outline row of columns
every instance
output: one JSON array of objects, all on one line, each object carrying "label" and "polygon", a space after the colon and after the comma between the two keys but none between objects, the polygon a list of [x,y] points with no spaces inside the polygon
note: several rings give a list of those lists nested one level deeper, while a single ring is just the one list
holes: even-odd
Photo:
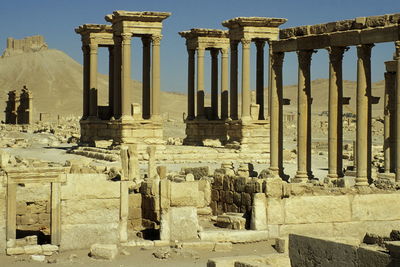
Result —
[{"label": "row of columns", "polygon": [[[356,186],[368,186],[368,177],[371,177],[371,106],[372,102],[371,89],[371,51],[373,44],[357,45],[357,121],[356,144]],[[342,169],[342,115],[343,95],[342,62],[344,52],[349,48],[346,47],[328,47],[329,57],[329,84],[328,151],[328,160],[329,164],[328,177],[330,181],[334,181],[338,178],[343,176]],[[298,153],[297,171],[293,182],[305,182],[312,178],[311,159],[311,77],[310,73],[311,57],[314,50],[302,50],[297,52],[299,61],[298,78],[298,108],[297,143]],[[272,52],[270,56],[271,64],[270,71],[271,75],[270,106],[270,147],[271,151],[270,170],[275,177],[283,177],[282,152],[282,109],[283,101],[282,94],[283,90],[282,71],[284,52]],[[396,42],[397,73],[396,79],[397,89],[400,82],[400,42]],[[396,154],[400,152],[400,123],[396,123],[396,130]],[[400,117],[400,90],[396,90],[396,115]],[[400,179],[400,157],[396,157],[396,180]]]},{"label": "row of columns", "polygon": [[[211,99],[212,119],[218,119],[218,55],[221,50],[221,119],[225,119],[230,118],[234,120],[239,119],[238,112],[238,46],[239,42],[242,44],[242,82],[241,86],[242,102],[241,117],[243,120],[250,119],[251,93],[250,86],[250,53],[251,39],[243,39],[238,41],[234,40],[230,42],[230,97],[228,91],[228,49],[223,49],[211,48]],[[200,48],[194,49],[188,49],[188,119],[192,120],[196,118],[201,119],[205,119],[204,100],[205,96],[204,87],[204,58],[205,48]],[[258,119],[265,120],[264,109],[264,50],[265,40],[256,40],[257,53],[256,82],[256,103],[260,105],[260,111]],[[196,96],[195,93],[195,55],[197,51],[197,73]],[[196,98],[197,110],[195,115],[195,100]],[[227,112],[230,107],[230,113]]]},{"label": "row of columns", "polygon": [[[131,93],[132,89],[131,78],[131,42],[132,34],[128,33],[123,33],[119,36],[114,36],[114,46],[108,46],[109,52],[109,117],[115,119],[132,120],[131,101]],[[160,46],[161,36],[156,35],[142,37],[143,49],[143,91],[142,95],[143,119],[160,120],[160,107]],[[84,70],[83,89],[83,118],[98,118],[97,105],[98,107],[97,94],[98,44],[90,44],[82,46],[83,54],[83,64]]]}]

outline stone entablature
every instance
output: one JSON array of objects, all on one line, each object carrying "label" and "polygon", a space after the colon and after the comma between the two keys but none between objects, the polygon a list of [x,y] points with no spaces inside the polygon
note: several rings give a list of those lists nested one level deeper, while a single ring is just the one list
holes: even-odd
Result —
[{"label": "stone entablature", "polygon": [[75,29],[75,32],[81,35],[82,37],[82,41],[83,45],[97,44],[97,45],[101,47],[104,46],[113,46],[114,44],[113,37],[112,33],[113,33],[111,25],[95,24],[84,24]]},{"label": "stone entablature", "polygon": [[221,49],[229,49],[230,42],[229,40],[228,31],[215,29],[192,29],[188,31],[179,32],[180,36],[186,38],[187,42],[187,49],[194,49],[201,48],[210,49],[214,48]]}]

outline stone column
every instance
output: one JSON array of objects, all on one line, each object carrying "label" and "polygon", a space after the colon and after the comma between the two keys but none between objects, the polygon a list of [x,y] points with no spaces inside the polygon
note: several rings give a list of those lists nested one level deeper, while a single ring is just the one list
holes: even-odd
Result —
[{"label": "stone column", "polygon": [[131,112],[131,72],[131,39],[132,35],[129,33],[121,33],[122,40],[121,59],[122,64],[121,69],[121,120],[128,119],[132,119]]},{"label": "stone column", "polygon": [[89,97],[89,117],[92,118],[97,118],[97,70],[98,66],[97,62],[98,54],[98,45],[96,44],[91,44],[89,45],[90,51],[90,63],[89,86],[90,90]]},{"label": "stone column", "polygon": [[228,49],[226,48],[221,50],[221,119],[225,120],[226,119],[228,118],[228,69]]},{"label": "stone column", "polygon": [[231,41],[230,44],[231,53],[230,70],[230,117],[233,121],[238,119],[238,41]]},{"label": "stone column", "polygon": [[86,119],[89,115],[89,108],[90,104],[89,102],[90,84],[89,86],[90,74],[90,58],[89,49],[88,45],[84,45],[82,46],[83,56],[83,114],[82,119]]},{"label": "stone column", "polygon": [[357,114],[356,147],[356,158],[357,162],[356,177],[356,186],[369,186],[368,180],[370,177],[371,163],[371,144],[370,139],[371,127],[371,119],[370,115],[371,109],[371,74],[370,63],[371,49],[373,45],[359,45],[357,48],[357,54],[358,58],[357,63]]},{"label": "stone column", "polygon": [[398,182],[400,181],[400,128],[400,121],[399,123],[400,115],[400,41],[396,41],[395,44],[396,51],[395,55],[396,65],[396,95],[395,93],[396,99],[396,141],[396,156],[395,171],[396,175],[395,177],[395,181]]},{"label": "stone column", "polygon": [[113,46],[109,46],[108,48],[109,52],[109,92],[108,96],[109,102],[109,114],[108,119],[109,119],[114,116],[114,78],[115,80],[114,73],[114,48]]},{"label": "stone column", "polygon": [[121,66],[122,62],[121,55],[121,37],[119,36],[114,36],[114,112],[113,119],[119,119],[121,115]]},{"label": "stone column", "polygon": [[187,119],[192,121],[195,117],[195,50],[193,49],[188,49],[188,100],[188,112]]},{"label": "stone column", "polygon": [[271,86],[270,91],[270,155],[270,165],[269,169],[272,177],[277,178],[283,173],[282,166],[282,144],[281,140],[282,126],[282,94],[283,90],[282,73],[283,61],[284,57],[284,53],[270,53],[271,67],[271,71],[270,82]]},{"label": "stone column", "polygon": [[243,38],[241,41],[242,45],[242,108],[241,119],[244,120],[249,120],[250,118],[250,106],[251,102],[250,81],[250,51],[251,41],[252,40]]},{"label": "stone column", "polygon": [[383,147],[384,153],[384,169],[385,173],[394,173],[394,162],[395,158],[394,147],[395,142],[394,141],[395,132],[394,130],[396,122],[395,117],[394,102],[395,104],[395,92],[396,74],[393,72],[388,72],[388,68],[384,75],[385,77],[385,84],[384,107],[384,143]]},{"label": "stone column", "polygon": [[212,119],[217,121],[218,117],[218,58],[219,50],[215,49],[212,49],[211,52],[212,63],[211,70],[211,99]]},{"label": "stone column", "polygon": [[151,104],[151,119],[153,120],[157,120],[157,121],[161,120],[160,105],[160,100],[159,102],[160,96],[160,43],[162,36],[160,35],[152,35],[151,40],[152,38],[152,91],[151,95],[152,99]]},{"label": "stone column", "polygon": [[205,95],[204,90],[204,52],[205,52],[204,48],[197,48],[197,119],[203,119],[205,118],[204,107],[204,99]]},{"label": "stone column", "polygon": [[314,50],[301,50],[297,52],[299,65],[298,74],[298,107],[297,130],[297,147],[298,153],[297,155],[298,169],[293,181],[296,182],[307,182],[312,175],[310,170],[311,164],[310,145],[311,147],[310,138],[311,134],[310,127],[310,121],[309,112],[311,97],[311,80],[310,73],[311,57]]},{"label": "stone column", "polygon": [[150,118],[151,108],[151,95],[150,86],[151,80],[150,82],[151,76],[151,54],[150,43],[151,41],[149,37],[142,37],[143,50],[142,71],[142,109],[143,119],[148,119]]},{"label": "stone column", "polygon": [[257,40],[259,41],[256,41],[257,55],[256,66],[256,103],[259,104],[260,108],[258,119],[260,120],[264,120],[265,119],[264,114],[264,110],[265,106],[264,105],[264,51],[265,41],[261,40]]},{"label": "stone column", "polygon": [[329,57],[329,100],[328,111],[329,109],[328,126],[328,174],[327,176],[330,182],[336,181],[338,177],[342,176],[341,164],[342,160],[342,111],[341,104],[343,93],[342,68],[342,61],[344,52],[347,47],[328,47]]}]

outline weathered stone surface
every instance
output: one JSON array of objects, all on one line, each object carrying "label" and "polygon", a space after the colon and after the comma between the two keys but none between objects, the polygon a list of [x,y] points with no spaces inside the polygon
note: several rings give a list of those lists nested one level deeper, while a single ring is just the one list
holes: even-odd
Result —
[{"label": "weathered stone surface", "polygon": [[268,225],[269,224],[283,224],[285,216],[284,207],[285,200],[279,199],[268,198],[267,201],[267,215],[266,213]]},{"label": "weathered stone surface", "polygon": [[44,262],[45,260],[45,256],[43,255],[31,255],[30,258],[31,260],[40,262]]},{"label": "weathered stone surface", "polygon": [[348,196],[303,196],[301,197],[294,197],[286,199],[285,204],[285,223],[295,224],[296,223],[308,223],[331,222],[351,221],[351,215],[350,200]]},{"label": "weathered stone surface", "polygon": [[213,251],[218,252],[228,252],[232,250],[233,248],[233,246],[231,242],[216,242],[214,247],[213,250]]},{"label": "weathered stone surface", "polygon": [[115,258],[118,253],[118,250],[117,245],[113,244],[93,244],[90,248],[90,256],[96,259],[100,259],[111,260]]},{"label": "weathered stone surface", "polygon": [[281,225],[279,229],[279,235],[283,237],[288,235],[292,233],[293,234],[306,235],[320,237],[333,236],[333,224],[331,223],[312,223],[307,224],[291,224]]},{"label": "weathered stone surface", "polygon": [[201,240],[207,241],[222,242],[243,243],[250,242],[254,242],[266,240],[268,239],[268,231],[260,231],[246,230],[230,231],[226,231],[210,230],[208,231],[203,231],[199,232],[199,236]]},{"label": "weathered stone surface", "polygon": [[197,213],[197,209],[194,207],[171,207],[169,211],[170,223],[172,223],[174,227],[170,227],[170,240],[190,240],[197,239],[197,231],[199,227],[198,224]]},{"label": "weathered stone surface", "polygon": [[390,236],[391,229],[395,229],[400,227],[400,221],[361,221],[357,222],[353,222],[333,223],[333,236],[345,236],[357,238],[361,241],[367,232],[373,233],[377,235],[384,236]]},{"label": "weathered stone surface", "polygon": [[41,254],[42,252],[42,247],[39,245],[26,245],[28,246],[24,246],[25,255],[26,254],[30,255],[37,254]]},{"label": "weathered stone surface", "polygon": [[14,248],[7,248],[6,252],[8,256],[9,255],[18,255],[25,254],[25,251],[23,247],[16,247]]},{"label": "weathered stone surface", "polygon": [[250,225],[250,229],[255,230],[266,230],[267,228],[267,202],[266,195],[263,193],[257,193],[253,195],[253,201],[251,219]]},{"label": "weathered stone surface", "polygon": [[389,266],[392,261],[392,260],[388,254],[384,252],[365,246],[361,247],[359,247],[357,251],[358,257],[358,261],[359,265],[357,266],[370,267],[385,266]]},{"label": "weathered stone surface", "polygon": [[67,200],[61,202],[61,215],[62,213],[61,222],[63,224],[79,224],[86,223],[84,224],[111,223],[119,223],[119,217],[120,201],[117,199],[84,199],[82,200]]},{"label": "weathered stone surface", "polygon": [[356,195],[352,203],[352,220],[371,221],[396,220],[400,220],[400,210],[397,208],[400,204],[400,194],[378,194],[360,195]]},{"label": "weathered stone surface", "polygon": [[171,206],[196,206],[197,204],[198,186],[198,182],[183,182],[181,183],[171,183]]},{"label": "weathered stone surface", "polygon": [[220,215],[217,218],[217,222],[216,224],[218,227],[231,229],[236,230],[241,230],[245,229],[246,221],[246,219],[244,218],[242,213],[228,213]]}]

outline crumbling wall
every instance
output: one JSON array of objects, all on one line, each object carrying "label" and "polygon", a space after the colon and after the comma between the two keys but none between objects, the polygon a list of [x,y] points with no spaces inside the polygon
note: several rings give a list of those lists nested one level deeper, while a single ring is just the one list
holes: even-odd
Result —
[{"label": "crumbling wall", "polygon": [[46,50],[48,47],[45,41],[44,42],[44,37],[40,35],[35,35],[37,36],[33,36],[27,37],[19,40],[11,37],[7,38],[7,47],[2,56],[3,57],[9,56],[16,55],[29,52],[35,52],[39,51]]},{"label": "crumbling wall", "polygon": [[67,174],[67,183],[61,186],[61,240],[60,249],[73,249],[86,248],[95,243],[115,243],[119,242],[120,195],[120,182],[116,181],[108,180],[106,175],[100,174]]}]

